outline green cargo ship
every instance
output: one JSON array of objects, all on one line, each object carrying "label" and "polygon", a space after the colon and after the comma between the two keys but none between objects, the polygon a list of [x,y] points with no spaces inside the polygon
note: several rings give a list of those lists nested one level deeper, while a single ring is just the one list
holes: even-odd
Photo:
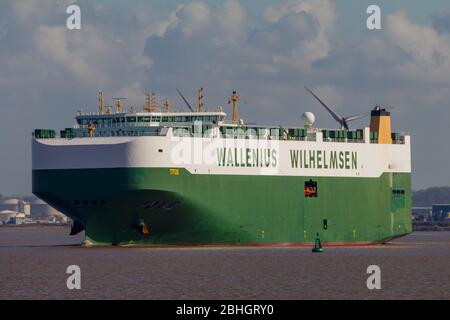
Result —
[{"label": "green cargo ship", "polygon": [[304,113],[304,126],[291,127],[248,125],[237,117],[238,94],[234,93],[229,99],[233,104],[232,120],[228,121],[222,107],[214,111],[204,111],[200,93],[198,110],[187,112],[171,111],[169,102],[165,101],[163,110],[158,109],[153,96],[148,95],[143,110],[124,112],[121,100],[116,101],[115,110],[104,106],[101,93],[99,113],[78,113],[74,127],[64,129],[57,134],[52,130],[34,130],[32,142],[33,193],[73,220],[71,235],[85,230],[86,245],[260,245],[264,246],[311,245],[318,232],[325,245],[361,245],[385,242],[411,232],[411,180],[410,135],[391,132],[389,111],[378,107],[370,112],[370,127],[351,131],[345,122],[340,130],[314,128],[313,114]]}]

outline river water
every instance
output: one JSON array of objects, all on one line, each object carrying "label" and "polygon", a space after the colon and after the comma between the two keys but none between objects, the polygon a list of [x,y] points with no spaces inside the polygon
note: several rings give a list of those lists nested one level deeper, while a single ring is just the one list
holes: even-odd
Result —
[{"label": "river water", "polygon": [[[64,227],[0,227],[0,299],[450,299],[450,232],[416,232],[385,245],[364,247],[329,247],[322,253],[312,253],[310,248],[256,248],[252,247],[208,248],[204,247],[186,248],[85,248],[80,245],[84,235],[68,236],[69,229]],[[78,265],[81,270],[81,290],[68,290],[66,283],[67,277],[66,270],[69,265]],[[378,265],[381,271],[381,290],[368,290],[366,283],[368,277],[367,270],[368,265]]]}]

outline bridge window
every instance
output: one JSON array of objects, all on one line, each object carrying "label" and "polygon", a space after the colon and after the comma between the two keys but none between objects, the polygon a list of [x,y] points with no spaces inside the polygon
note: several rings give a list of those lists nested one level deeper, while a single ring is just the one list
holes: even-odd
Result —
[{"label": "bridge window", "polygon": [[113,118],[113,123],[121,123],[125,122],[125,117],[117,117]]},{"label": "bridge window", "polygon": [[149,122],[151,121],[151,117],[138,117],[138,122]]}]

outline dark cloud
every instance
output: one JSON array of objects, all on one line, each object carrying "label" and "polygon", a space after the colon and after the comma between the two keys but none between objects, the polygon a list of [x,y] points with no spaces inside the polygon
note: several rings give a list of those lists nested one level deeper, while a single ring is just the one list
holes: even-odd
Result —
[{"label": "dark cloud", "polygon": [[444,12],[446,13],[442,13],[435,15],[432,19],[432,25],[436,31],[442,34],[449,33],[450,33],[450,12]]}]

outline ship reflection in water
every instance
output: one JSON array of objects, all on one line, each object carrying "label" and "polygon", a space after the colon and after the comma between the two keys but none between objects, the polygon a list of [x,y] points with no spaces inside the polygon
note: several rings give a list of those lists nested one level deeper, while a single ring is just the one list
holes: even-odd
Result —
[{"label": "ship reflection in water", "polygon": [[[78,245],[82,241],[83,235],[79,235],[75,238],[68,236],[68,230],[62,227],[18,228],[4,228],[0,229],[0,299],[193,299],[418,299],[450,299],[450,232],[415,232],[388,245],[368,247],[326,248],[324,253],[316,254],[311,252],[311,248],[101,248],[84,248]],[[81,290],[67,290],[66,285],[66,267],[73,264],[81,266]],[[378,265],[381,269],[381,290],[368,290],[366,286],[367,275],[366,270],[369,265]]]}]

